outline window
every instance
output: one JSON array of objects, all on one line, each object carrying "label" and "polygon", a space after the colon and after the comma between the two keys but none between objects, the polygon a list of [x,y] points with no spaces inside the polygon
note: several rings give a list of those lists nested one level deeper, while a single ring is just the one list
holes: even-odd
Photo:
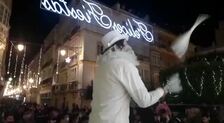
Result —
[{"label": "window", "polygon": [[68,77],[67,81],[70,82],[78,80],[77,79],[77,67],[72,67],[74,68],[69,69],[68,73]]},{"label": "window", "polygon": [[156,65],[159,66],[160,64],[160,54],[157,52],[153,51],[151,54],[151,60],[150,60],[152,65]]},{"label": "window", "polygon": [[139,73],[140,76],[145,85],[148,89],[152,87],[149,85],[151,85],[150,82],[150,70],[148,69],[138,67]]},{"label": "window", "polygon": [[139,74],[143,81],[145,82],[149,82],[150,80],[150,71],[147,69],[138,68]]},{"label": "window", "polygon": [[68,85],[64,84],[60,86],[60,91],[66,91],[67,87],[67,86]]},{"label": "window", "polygon": [[100,55],[103,51],[103,47],[102,43],[99,42],[97,45],[97,55]]}]

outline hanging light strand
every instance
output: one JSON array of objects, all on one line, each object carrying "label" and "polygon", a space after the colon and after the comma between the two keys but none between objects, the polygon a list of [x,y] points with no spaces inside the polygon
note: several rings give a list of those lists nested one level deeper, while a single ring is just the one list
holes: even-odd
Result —
[{"label": "hanging light strand", "polygon": [[56,69],[56,73],[58,76],[59,63],[60,54],[58,50],[57,59],[57,64]]},{"label": "hanging light strand", "polygon": [[24,72],[23,81],[23,85],[26,85],[27,83],[27,78],[26,80],[27,76],[28,67],[29,66],[25,65]]},{"label": "hanging light strand", "polygon": [[14,71],[14,76],[12,77],[16,78],[17,69],[18,59],[18,53],[16,56],[16,61]]},{"label": "hanging light strand", "polygon": [[12,47],[13,49],[12,43],[10,49],[10,50],[8,63],[7,72],[8,76],[10,73],[10,69],[11,63],[12,51]]},{"label": "hanging light strand", "polygon": [[[217,97],[219,94],[220,96],[220,94],[222,90],[222,86],[223,78],[222,79],[223,75],[223,71],[220,66],[218,66],[220,73],[219,83],[216,83],[214,82],[215,89]],[[218,86],[216,85],[218,84]]]},{"label": "hanging light strand", "polygon": [[24,73],[24,66],[26,54],[26,47],[24,47],[24,52],[21,65],[19,79],[19,84],[20,86],[22,81],[20,80],[22,80],[22,76]]},{"label": "hanging light strand", "polygon": [[[41,66],[42,54],[42,46],[40,49],[39,59],[38,64],[38,76],[40,76],[40,70]],[[39,80],[38,79],[38,81],[39,81]]]},{"label": "hanging light strand", "polygon": [[20,73],[23,74],[24,72],[24,66],[26,54],[26,46],[24,49],[23,59],[22,60],[21,69]]},{"label": "hanging light strand", "polygon": [[202,94],[204,83],[204,76],[205,72],[203,71],[202,73],[200,87],[200,91],[198,92],[195,90],[188,78],[187,73],[187,69],[186,67],[184,71],[186,82],[187,80],[187,83],[193,92],[196,92],[194,93],[198,96],[202,96]]}]

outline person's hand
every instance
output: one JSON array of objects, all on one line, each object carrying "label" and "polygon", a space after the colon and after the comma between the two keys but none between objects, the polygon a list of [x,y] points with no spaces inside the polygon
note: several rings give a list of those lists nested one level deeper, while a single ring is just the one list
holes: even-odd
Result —
[{"label": "person's hand", "polygon": [[167,84],[165,85],[163,89],[164,89],[165,93],[178,93],[182,91],[183,89],[181,83],[181,79],[180,81],[179,75],[180,74],[176,73],[174,74],[167,80]]}]

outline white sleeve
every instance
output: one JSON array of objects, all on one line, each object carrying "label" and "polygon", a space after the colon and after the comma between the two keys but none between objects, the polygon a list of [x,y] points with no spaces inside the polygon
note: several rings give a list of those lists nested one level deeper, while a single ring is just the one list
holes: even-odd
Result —
[{"label": "white sleeve", "polygon": [[136,67],[132,64],[124,64],[120,72],[121,72],[120,76],[121,78],[121,82],[124,87],[132,98],[140,107],[144,108],[152,105],[156,103],[164,94],[164,90],[161,88],[157,88],[156,90],[148,92],[148,91],[140,77],[140,76]]}]

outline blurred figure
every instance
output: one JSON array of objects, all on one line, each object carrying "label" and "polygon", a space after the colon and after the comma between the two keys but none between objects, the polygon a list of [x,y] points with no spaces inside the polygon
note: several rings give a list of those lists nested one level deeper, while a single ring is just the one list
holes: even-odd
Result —
[{"label": "blurred figure", "polygon": [[186,112],[186,122],[189,123],[200,123],[201,121],[201,112],[199,108],[194,107],[186,109],[185,114]]},{"label": "blurred figure", "polygon": [[61,121],[59,122],[62,123],[69,123],[70,121],[70,119],[69,114],[64,114],[62,117]]},{"label": "blurred figure", "polygon": [[202,115],[202,123],[210,123],[210,117],[208,115],[204,115],[203,117]]},{"label": "blurred figure", "polygon": [[159,104],[156,108],[156,116],[157,114],[156,121],[159,123],[169,123],[172,115],[171,111],[169,107],[166,102],[167,101],[164,101],[160,103]]},{"label": "blurred figure", "polygon": [[30,109],[28,109],[28,110],[24,112],[21,123],[35,123],[34,112]]},{"label": "blurred figure", "polygon": [[48,123],[60,123],[60,118],[58,109],[54,108],[52,108],[51,110],[50,108],[49,118],[48,119]]},{"label": "blurred figure", "polygon": [[4,116],[3,123],[17,123],[15,121],[14,114],[10,112],[6,112],[5,114],[4,112]]}]

